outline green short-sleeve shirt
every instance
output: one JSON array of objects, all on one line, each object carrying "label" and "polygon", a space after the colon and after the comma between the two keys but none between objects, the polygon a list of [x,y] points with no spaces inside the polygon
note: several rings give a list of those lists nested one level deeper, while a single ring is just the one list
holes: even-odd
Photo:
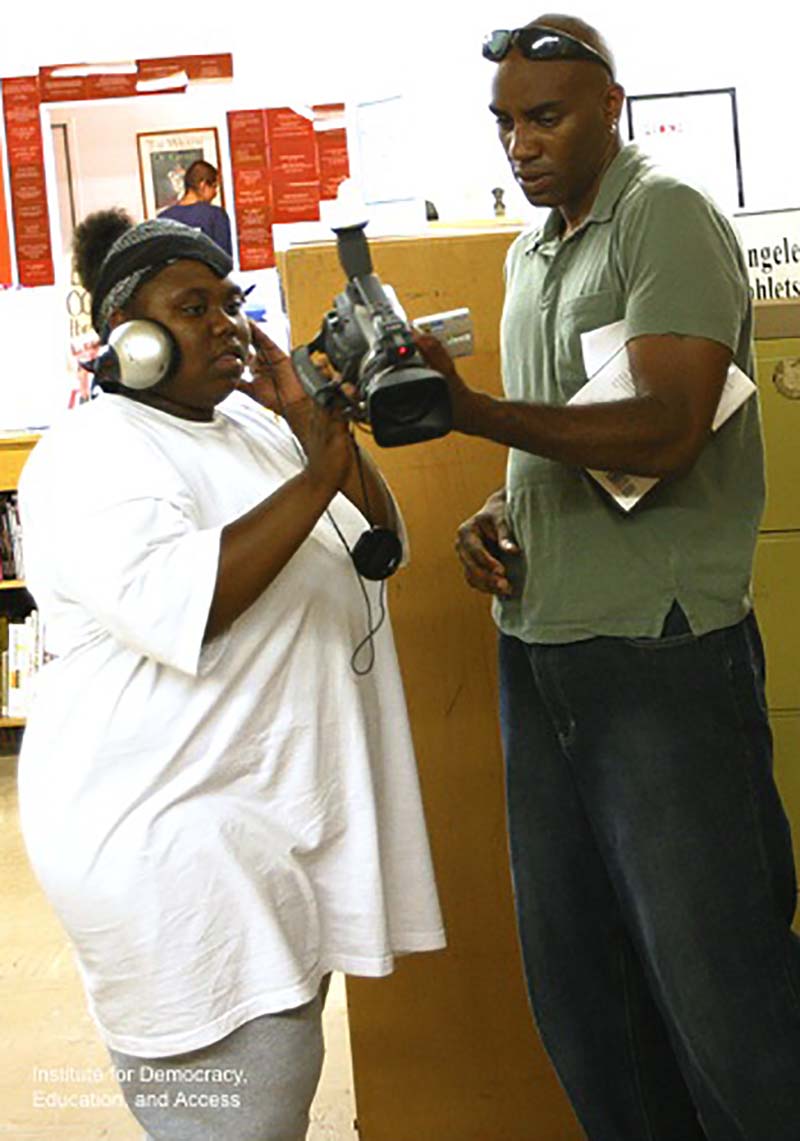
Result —
[{"label": "green short-sleeve shirt", "polygon": [[[521,585],[517,598],[494,605],[500,629],[529,642],[562,643],[603,635],[633,637],[657,636],[673,599],[681,604],[695,634],[737,623],[749,611],[752,556],[764,499],[763,456],[757,397],[753,397],[710,438],[690,473],[658,483],[629,514],[624,513],[584,471],[512,448],[508,457],[507,486],[511,521],[523,553],[512,573]],[[624,318],[629,339],[646,334],[678,334],[708,338],[730,346],[735,362],[752,377],[752,309],[745,261],[730,223],[703,193],[662,173],[632,145],[623,148],[606,172],[589,218],[568,239],[560,239],[561,217],[555,210],[541,229],[523,234],[511,246],[506,263],[506,298],[500,330],[504,386],[509,399],[565,404],[585,382],[580,334]]]}]

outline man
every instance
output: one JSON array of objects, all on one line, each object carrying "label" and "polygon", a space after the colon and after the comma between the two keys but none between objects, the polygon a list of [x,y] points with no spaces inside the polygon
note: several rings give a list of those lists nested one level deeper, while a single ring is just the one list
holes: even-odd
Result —
[{"label": "man", "polygon": [[212,204],[219,191],[218,171],[212,164],[202,160],[197,160],[189,166],[184,178],[184,193],[178,203],[160,212],[159,217],[174,219],[203,232],[232,256],[231,228],[228,216],[223,208]]},{"label": "man", "polygon": [[[421,338],[428,360],[448,375],[457,429],[510,447],[506,485],[460,528],[457,547],[469,584],[492,595],[500,634],[501,721],[506,762],[511,857],[522,951],[532,1004],[545,1044],[590,1141],[796,1141],[800,1132],[800,948],[790,930],[796,891],[788,825],[773,782],[760,641],[749,598],[751,563],[764,493],[758,407],[753,397],[714,434],[711,426],[731,359],[752,374],[750,297],[744,261],[729,223],[702,193],[656,171],[634,146],[622,146],[617,126],[624,98],[609,50],[597,32],[576,18],[545,15],[524,29],[490,35],[483,50],[495,64],[491,110],[515,177],[532,205],[553,208],[542,228],[519,236],[508,254],[501,338],[505,400],[467,389],[441,346]],[[623,319],[636,396],[615,403],[567,405],[586,380],[580,334]],[[655,476],[659,482],[629,514],[617,507],[585,469]]]}]

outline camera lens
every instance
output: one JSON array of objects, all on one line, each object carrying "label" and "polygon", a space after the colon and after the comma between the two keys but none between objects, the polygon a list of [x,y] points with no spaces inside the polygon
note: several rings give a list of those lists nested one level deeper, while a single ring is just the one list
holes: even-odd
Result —
[{"label": "camera lens", "polygon": [[412,381],[407,384],[383,391],[380,398],[381,414],[400,424],[414,423],[428,415],[436,402],[436,394],[428,382]]},{"label": "camera lens", "polygon": [[446,434],[452,426],[449,394],[446,383],[440,375],[419,367],[405,369],[387,369],[369,385],[368,399],[369,417],[377,444],[391,446],[435,438]]}]

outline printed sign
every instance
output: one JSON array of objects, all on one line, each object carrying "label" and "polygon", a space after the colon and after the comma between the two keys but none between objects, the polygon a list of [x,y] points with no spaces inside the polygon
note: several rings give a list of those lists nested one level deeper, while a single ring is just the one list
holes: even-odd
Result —
[{"label": "printed sign", "polygon": [[734,216],[734,223],[739,233],[745,252],[753,298],[759,301],[800,299],[800,208],[758,213],[741,213]]}]

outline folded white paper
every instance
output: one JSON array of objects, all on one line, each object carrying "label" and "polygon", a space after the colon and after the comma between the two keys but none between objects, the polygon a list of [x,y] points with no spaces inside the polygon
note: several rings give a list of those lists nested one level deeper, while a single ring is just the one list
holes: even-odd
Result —
[{"label": "folded white paper", "polygon": [[[589,378],[582,388],[570,399],[569,404],[601,403],[631,398],[637,395],[626,346],[625,321],[620,321],[580,335],[585,370]],[[619,506],[628,511],[658,482],[658,478],[616,472],[587,469],[588,473],[610,494]],[[737,366],[731,363],[711,430],[716,431],[755,391],[757,385]]]}]

